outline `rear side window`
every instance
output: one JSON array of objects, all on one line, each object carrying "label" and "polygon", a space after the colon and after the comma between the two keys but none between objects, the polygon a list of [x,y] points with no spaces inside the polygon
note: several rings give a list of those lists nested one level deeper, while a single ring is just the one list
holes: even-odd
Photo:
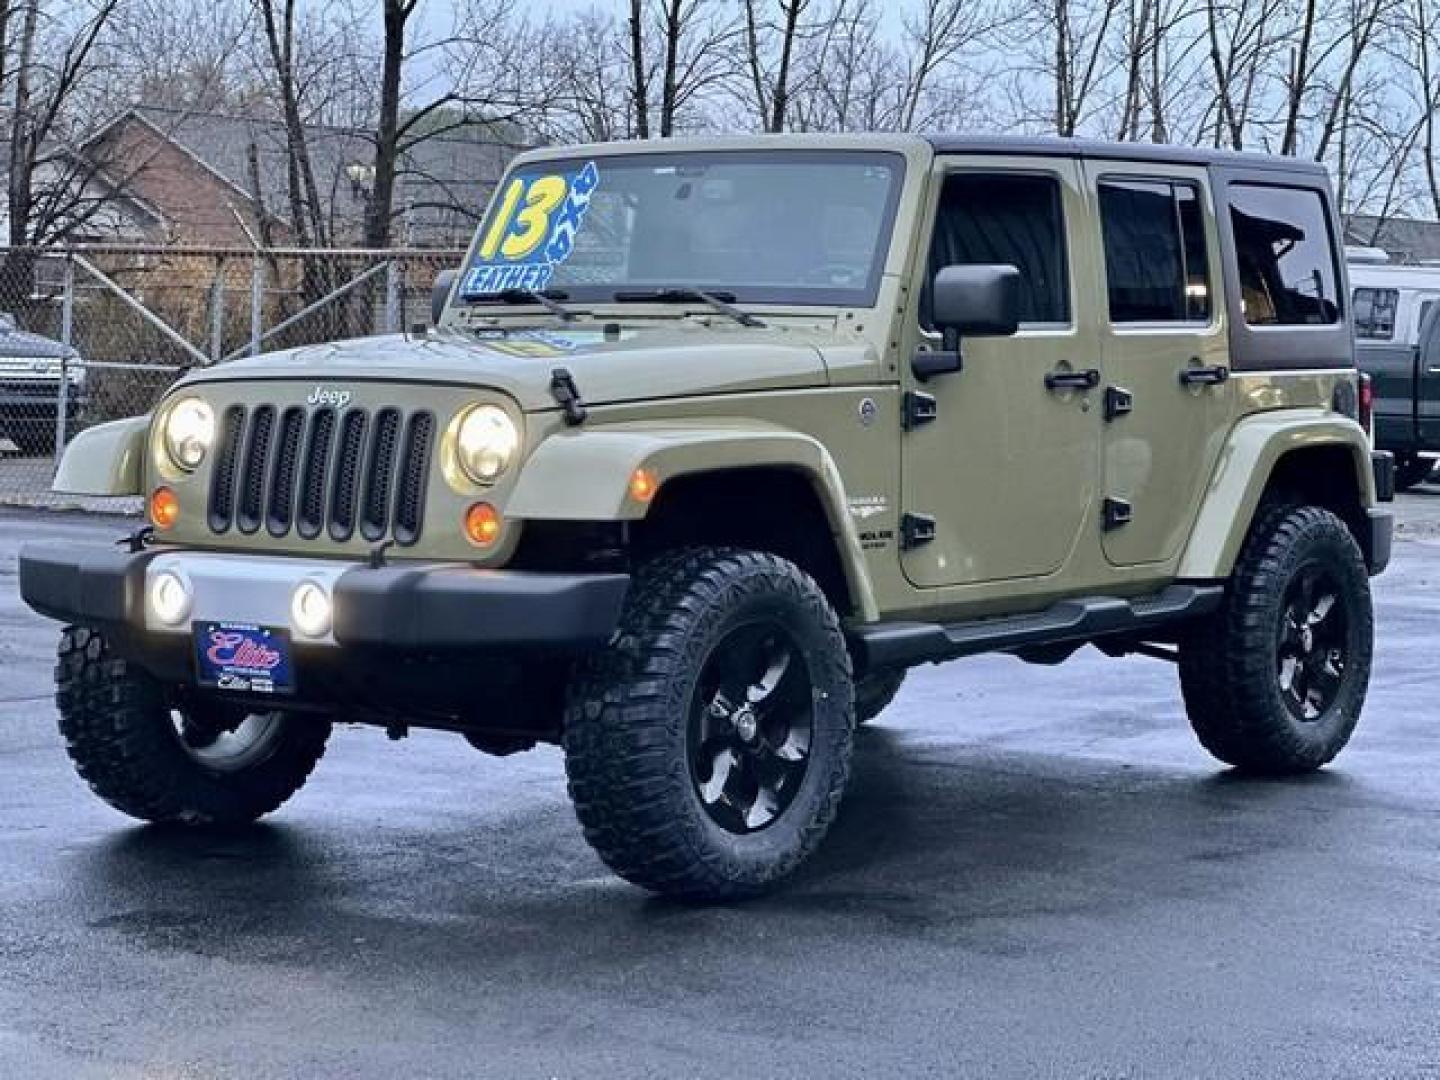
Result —
[{"label": "rear side window", "polygon": [[1394,336],[1399,295],[1399,290],[1367,287],[1355,288],[1352,294],[1353,323],[1355,336],[1360,339],[1381,340],[1391,340]]},{"label": "rear side window", "polygon": [[1339,320],[1338,277],[1325,204],[1319,192],[1311,189],[1238,183],[1229,186],[1230,216],[1235,242],[1244,321],[1251,326],[1331,325]]},{"label": "rear side window", "polygon": [[1099,200],[1104,244],[1110,319],[1112,323],[1159,322],[1209,322],[1211,307],[1211,294],[1198,189],[1193,184],[1161,180],[1108,180],[1099,185]]},{"label": "rear side window", "polygon": [[930,289],[936,272],[944,266],[966,264],[1010,264],[1020,270],[1020,322],[1025,323],[1069,323],[1070,301],[1059,184],[1054,177],[1025,174],[966,174],[947,176],[941,194],[921,306],[923,324],[930,327]]}]

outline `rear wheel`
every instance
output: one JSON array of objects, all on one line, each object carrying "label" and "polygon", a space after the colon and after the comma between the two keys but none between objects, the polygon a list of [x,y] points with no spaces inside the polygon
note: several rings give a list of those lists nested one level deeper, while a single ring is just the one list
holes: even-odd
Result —
[{"label": "rear wheel", "polygon": [[836,812],[850,768],[853,705],[849,656],[837,617],[820,588],[793,564],[769,554],[723,549],[690,549],[661,556],[643,569],[633,582],[616,644],[582,664],[570,688],[564,740],[570,791],[587,839],[610,867],[627,880],[657,892],[700,898],[728,898],[760,892],[790,874],[820,843]]},{"label": "rear wheel", "polygon": [[114,654],[99,631],[74,626],[63,632],[57,668],[57,698],[61,730],[77,770],[99,796],[123,813],[145,821],[205,824],[247,823],[276,809],[301,787],[324,752],[331,725],[325,721],[273,712],[247,712],[202,699],[181,703],[170,699],[163,686],[147,673]]},{"label": "rear wheel", "polygon": [[1395,457],[1395,486],[1397,490],[1408,490],[1427,480],[1435,469],[1435,459],[1415,454],[1402,454]]},{"label": "rear wheel", "polygon": [[1181,643],[1179,671],[1187,711],[1200,741],[1215,757],[1246,772],[1285,774],[1315,770],[1332,760],[1348,742],[1359,718],[1369,682],[1373,629],[1368,575],[1361,551],[1345,524],[1330,511],[1315,507],[1279,506],[1262,513],[1242,551],[1220,610],[1197,625]]}]

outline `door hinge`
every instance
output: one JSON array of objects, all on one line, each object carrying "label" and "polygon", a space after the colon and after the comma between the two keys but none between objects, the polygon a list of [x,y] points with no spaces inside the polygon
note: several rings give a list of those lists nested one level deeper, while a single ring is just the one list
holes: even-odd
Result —
[{"label": "door hinge", "polygon": [[1130,391],[1122,387],[1113,385],[1107,387],[1104,396],[1104,417],[1106,421],[1112,421],[1121,416],[1131,413],[1134,407],[1133,396]]},{"label": "door hinge", "polygon": [[938,418],[938,403],[934,396],[918,391],[911,390],[905,392],[902,398],[902,429],[908,431],[933,421]]},{"label": "door hinge", "polygon": [[936,535],[936,522],[932,516],[905,512],[901,517],[900,523],[901,545],[903,551],[934,541]]},{"label": "door hinge", "polygon": [[1102,504],[1102,516],[1104,529],[1109,531],[1131,523],[1133,516],[1132,504],[1127,501],[1106,496]]}]

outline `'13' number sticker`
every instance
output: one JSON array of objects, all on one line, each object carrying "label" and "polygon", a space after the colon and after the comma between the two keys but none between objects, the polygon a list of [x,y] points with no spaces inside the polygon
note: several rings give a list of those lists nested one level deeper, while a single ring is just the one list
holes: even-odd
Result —
[{"label": "'13' number sticker", "polygon": [[465,295],[480,295],[510,288],[541,289],[547,285],[555,267],[569,257],[600,177],[595,162],[588,162],[574,175],[547,174],[535,177],[515,177],[507,185],[497,205],[493,221],[485,231],[474,264],[470,267],[462,290]]}]

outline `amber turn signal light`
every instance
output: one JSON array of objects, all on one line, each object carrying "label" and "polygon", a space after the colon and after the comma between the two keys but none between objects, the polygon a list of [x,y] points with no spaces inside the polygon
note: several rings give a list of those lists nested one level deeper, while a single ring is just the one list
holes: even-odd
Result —
[{"label": "amber turn signal light", "polygon": [[638,468],[632,474],[628,488],[630,497],[637,502],[644,503],[650,502],[658,491],[659,481],[652,471],[642,468]]},{"label": "amber turn signal light", "polygon": [[471,506],[466,513],[464,523],[466,536],[473,545],[480,547],[488,547],[498,539],[502,528],[502,519],[500,514],[491,504],[480,502]]},{"label": "amber turn signal light", "polygon": [[157,529],[167,530],[173,527],[178,521],[180,511],[178,498],[172,489],[163,486],[156,489],[152,494],[149,501],[149,517],[151,522]]}]

